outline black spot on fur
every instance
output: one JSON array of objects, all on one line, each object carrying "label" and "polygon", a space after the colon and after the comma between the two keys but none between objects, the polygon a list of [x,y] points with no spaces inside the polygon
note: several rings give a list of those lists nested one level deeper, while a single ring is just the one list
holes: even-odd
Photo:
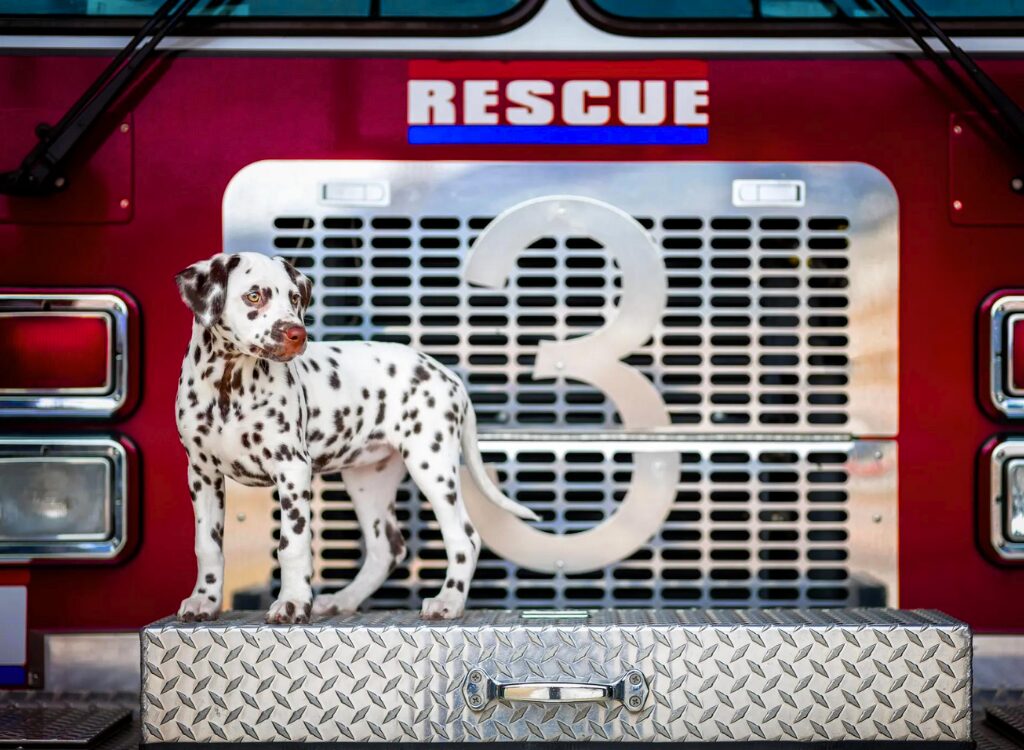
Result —
[{"label": "black spot on fur", "polygon": [[405,541],[400,531],[389,522],[385,524],[385,533],[389,543],[392,555],[397,558],[404,554],[405,550]]}]

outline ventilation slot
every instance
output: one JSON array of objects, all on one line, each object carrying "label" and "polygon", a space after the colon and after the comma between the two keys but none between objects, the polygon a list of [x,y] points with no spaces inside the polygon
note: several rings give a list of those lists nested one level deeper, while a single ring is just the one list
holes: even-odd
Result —
[{"label": "ventilation slot", "polygon": [[[325,340],[367,339],[411,343],[451,366],[465,379],[484,426],[598,427],[620,423],[613,404],[588,385],[560,378],[541,381],[531,375],[539,342],[585,335],[611,318],[621,281],[618,270],[593,237],[544,237],[520,254],[509,286],[499,291],[468,287],[462,277],[466,254],[490,217],[367,215],[356,217],[329,216],[319,220],[289,216],[276,217],[273,244],[315,280],[323,295],[308,310],[314,334]],[[849,220],[839,216],[813,218],[673,215],[642,218],[662,252],[669,288],[666,315],[649,343],[628,360],[663,392],[673,425],[751,430],[841,430],[848,421],[849,340],[844,331],[848,323]],[[443,341],[429,335],[440,327],[449,333]],[[487,337],[498,328],[505,338]]]},{"label": "ventilation slot", "polygon": [[[630,558],[600,571],[580,575],[544,574],[521,569],[484,551],[470,593],[470,607],[583,606],[846,606],[852,603],[847,565],[849,537],[847,445],[837,451],[805,443],[744,444],[742,449],[700,442],[681,454],[681,473],[670,516],[657,537]],[[634,455],[609,448],[574,450],[513,447],[506,443],[493,450],[484,445],[485,459],[496,468],[505,493],[535,510],[543,519],[538,528],[571,535],[588,529],[613,515],[632,477]],[[430,507],[408,481],[400,491],[395,508],[415,565],[402,564],[369,603],[374,607],[418,608],[424,598],[435,594],[443,579],[446,563],[442,538]],[[317,554],[315,580],[318,590],[334,591],[352,580],[362,560],[359,526],[339,475],[323,477],[313,503]]]}]

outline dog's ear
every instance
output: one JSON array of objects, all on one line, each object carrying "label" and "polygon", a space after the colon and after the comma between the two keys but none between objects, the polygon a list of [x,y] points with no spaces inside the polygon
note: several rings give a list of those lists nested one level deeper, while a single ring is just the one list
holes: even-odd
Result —
[{"label": "dog's ear", "polygon": [[274,260],[281,262],[293,282],[297,285],[300,296],[300,302],[301,314],[304,314],[311,300],[312,283],[310,279],[294,268],[288,260],[281,256],[274,256]]},{"label": "dog's ear", "polygon": [[241,261],[237,255],[218,254],[209,259],[195,263],[176,274],[175,280],[182,300],[193,313],[197,322],[207,328],[218,322],[224,309],[228,276],[230,272]]}]

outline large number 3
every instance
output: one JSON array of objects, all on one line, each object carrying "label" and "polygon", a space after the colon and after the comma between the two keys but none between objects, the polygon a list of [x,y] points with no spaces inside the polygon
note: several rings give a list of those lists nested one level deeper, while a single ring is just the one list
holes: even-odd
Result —
[{"label": "large number 3", "polygon": [[[544,236],[560,235],[593,237],[617,261],[623,285],[616,313],[604,326],[588,335],[560,342],[544,341],[538,347],[534,373],[541,378],[563,376],[586,382],[602,390],[614,403],[627,431],[657,430],[671,425],[665,403],[652,383],[639,372],[619,360],[647,342],[664,313],[668,284],[659,252],[646,231],[630,215],[609,204],[584,197],[552,196],[525,201],[503,212],[479,236],[470,255],[465,275],[469,282],[495,289],[502,288],[511,276],[520,252]],[[552,535],[529,525],[487,501],[470,480],[465,483],[467,509],[486,543],[498,554],[526,568],[547,572],[579,572],[601,568],[630,556],[660,529],[671,509],[679,474],[679,455],[675,451],[635,452],[631,484],[616,513],[590,530],[572,535]]]}]

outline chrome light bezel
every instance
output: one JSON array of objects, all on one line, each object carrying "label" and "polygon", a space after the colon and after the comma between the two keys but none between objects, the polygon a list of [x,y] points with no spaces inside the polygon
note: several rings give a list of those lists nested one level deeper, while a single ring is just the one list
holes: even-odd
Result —
[{"label": "chrome light bezel", "polygon": [[33,459],[49,462],[76,461],[83,459],[101,459],[108,462],[109,467],[107,488],[103,501],[109,520],[110,535],[100,539],[93,535],[61,535],[52,540],[32,539],[0,539],[0,562],[5,563],[30,561],[41,559],[109,560],[118,556],[124,549],[128,540],[129,457],[124,445],[113,438],[97,436],[69,437],[6,437],[0,437],[0,466],[9,461],[23,462]]},{"label": "chrome light bezel", "polygon": [[1012,538],[1009,531],[1010,525],[1009,521],[1010,507],[1008,500],[1008,470],[1012,462],[1024,459],[1024,439],[1008,438],[990,442],[983,451],[983,455],[988,454],[988,460],[982,466],[987,482],[987,490],[980,499],[984,505],[980,518],[981,528],[979,529],[982,543],[989,553],[994,554],[997,561],[1017,564],[1024,563],[1024,541]]},{"label": "chrome light bezel", "polygon": [[988,311],[989,369],[988,395],[993,408],[1003,416],[1011,418],[1024,418],[1024,394],[1018,394],[1014,388],[1010,377],[1013,349],[1013,344],[1008,325],[1012,317],[1024,313],[1024,295],[1007,294],[992,301]]},{"label": "chrome light bezel", "polygon": [[129,308],[125,300],[111,293],[2,293],[0,297],[0,316],[32,315],[47,314],[67,316],[76,315],[105,317],[108,322],[112,351],[108,352],[109,361],[108,382],[103,388],[61,388],[45,391],[22,389],[0,389],[0,417],[42,418],[65,417],[105,418],[113,415],[125,406],[129,393]]}]

